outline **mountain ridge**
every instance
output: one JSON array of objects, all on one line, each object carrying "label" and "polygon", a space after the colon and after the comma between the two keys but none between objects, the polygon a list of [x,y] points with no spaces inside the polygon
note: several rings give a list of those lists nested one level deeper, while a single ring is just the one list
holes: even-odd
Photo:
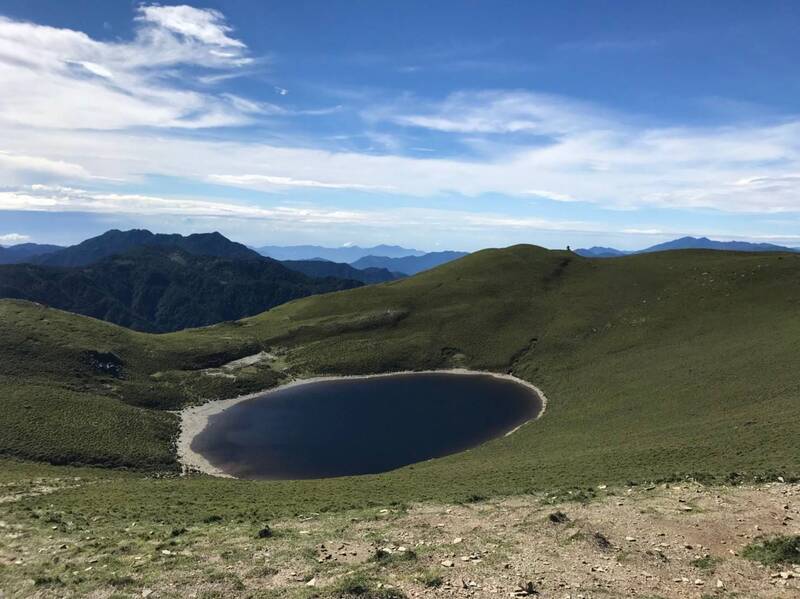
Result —
[{"label": "mountain ridge", "polygon": [[193,234],[186,236],[178,234],[155,234],[145,229],[133,229],[125,231],[113,229],[102,234],[56,252],[33,258],[32,263],[47,266],[77,267],[85,266],[120,253],[142,246],[166,246],[178,248],[192,254],[244,260],[264,260],[264,257],[242,244],[229,240],[218,232]]},{"label": "mountain ridge", "polygon": [[575,250],[576,254],[590,258],[607,258],[638,254],[691,249],[701,249],[721,251],[760,252],[788,252],[795,253],[800,252],[800,248],[795,248],[767,243],[758,243],[739,241],[718,241],[703,237],[687,236],[658,244],[639,250],[627,251],[609,247],[600,247],[582,248]]},{"label": "mountain ridge", "polygon": [[28,261],[33,258],[65,249],[63,246],[48,244],[23,243],[10,246],[0,246],[0,264],[14,264]]},{"label": "mountain ridge", "polygon": [[419,256],[407,256],[394,258],[378,256],[366,256],[350,264],[356,268],[383,268],[393,272],[399,272],[411,276],[469,255],[467,252],[449,251],[427,253]]},{"label": "mountain ridge", "polygon": [[316,293],[323,293],[362,286],[363,282],[330,277],[314,278],[286,267],[279,262],[270,259],[246,260],[194,254],[177,247],[144,245],[81,267],[65,267],[30,264],[0,265],[0,297],[28,300],[146,332],[166,332],[238,319],[256,314],[280,304]]},{"label": "mountain ridge", "polygon": [[385,268],[369,267],[362,269],[356,268],[349,264],[334,262],[322,259],[315,260],[284,260],[279,262],[288,268],[316,278],[333,277],[360,281],[366,284],[373,284],[391,281],[403,278],[405,274],[392,272]]},{"label": "mountain ridge", "polygon": [[350,264],[365,256],[372,255],[391,257],[419,256],[426,253],[422,251],[393,245],[382,244],[371,247],[362,247],[357,245],[336,247],[334,248],[315,245],[281,246],[270,245],[254,248],[259,254],[279,260],[306,260],[323,259],[335,262]]}]

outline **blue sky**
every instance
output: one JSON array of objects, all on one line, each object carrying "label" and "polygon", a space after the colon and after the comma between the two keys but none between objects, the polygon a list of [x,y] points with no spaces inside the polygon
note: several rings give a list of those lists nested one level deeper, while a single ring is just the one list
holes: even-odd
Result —
[{"label": "blue sky", "polygon": [[378,2],[374,1],[274,2],[235,0],[188,5],[89,1],[0,0],[0,244],[24,241],[71,243],[113,227],[188,232],[215,230],[252,245],[317,243],[325,245],[394,243],[426,249],[474,249],[524,242],[554,247],[599,245],[638,248],[686,234],[800,244],[800,44],[800,2]]}]

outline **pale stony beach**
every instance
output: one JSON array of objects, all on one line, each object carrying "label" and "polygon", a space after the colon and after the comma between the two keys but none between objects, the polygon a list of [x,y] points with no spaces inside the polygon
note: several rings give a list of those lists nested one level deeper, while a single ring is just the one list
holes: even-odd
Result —
[{"label": "pale stony beach", "polygon": [[407,371],[390,372],[364,375],[324,376],[295,379],[271,389],[223,400],[211,400],[204,404],[183,409],[180,413],[181,423],[180,431],[177,441],[177,455],[182,466],[189,470],[198,471],[215,476],[232,478],[213,465],[200,454],[192,450],[191,445],[195,437],[207,427],[210,418],[242,402],[261,397],[292,387],[326,381],[350,379],[362,379],[411,374],[438,374],[487,375],[500,379],[509,380],[527,387],[537,395],[541,403],[541,408],[536,417],[509,431],[505,436],[512,434],[533,420],[539,419],[545,413],[548,401],[544,393],[533,384],[508,374],[464,369],[447,369],[441,370]]}]

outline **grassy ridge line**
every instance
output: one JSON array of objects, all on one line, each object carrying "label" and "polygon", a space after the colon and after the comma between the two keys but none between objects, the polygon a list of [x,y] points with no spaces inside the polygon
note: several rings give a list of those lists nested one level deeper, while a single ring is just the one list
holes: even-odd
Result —
[{"label": "grassy ridge line", "polygon": [[[129,495],[135,510],[152,498],[182,498],[178,512],[192,520],[193,514],[220,508],[238,514],[254,508],[261,515],[423,499],[463,500],[472,495],[514,494],[531,490],[662,479],[691,474],[714,478],[780,472],[789,476],[800,471],[795,441],[800,431],[800,377],[796,368],[800,339],[800,256],[690,251],[634,256],[611,261],[594,261],[526,245],[500,250],[488,250],[403,281],[296,301],[238,323],[159,336],[139,334],[27,304],[0,304],[0,315],[15,314],[15,321],[0,320],[0,353],[18,355],[4,330],[33,348],[61,344],[47,359],[65,361],[51,369],[34,350],[22,370],[35,380],[37,370],[54,387],[97,386],[99,378],[81,366],[80,355],[89,348],[117,351],[126,363],[128,380],[103,382],[113,388],[106,393],[141,406],[140,390],[150,385],[151,397],[170,395],[169,405],[180,405],[208,391],[194,381],[207,379],[186,368],[281,345],[292,373],[367,373],[388,370],[457,366],[508,371],[539,385],[551,399],[546,417],[514,434],[471,451],[377,476],[292,483],[253,483],[198,479],[167,481],[112,480],[94,495],[72,499],[115,510],[111,498]],[[251,373],[214,391],[219,397],[278,373]],[[157,438],[147,437],[154,455],[164,446]],[[43,317],[59,326],[39,326]]]}]

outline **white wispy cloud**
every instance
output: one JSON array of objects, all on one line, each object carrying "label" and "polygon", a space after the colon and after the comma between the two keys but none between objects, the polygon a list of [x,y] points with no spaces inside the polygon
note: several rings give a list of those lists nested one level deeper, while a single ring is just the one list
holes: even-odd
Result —
[{"label": "white wispy cloud", "polygon": [[160,215],[268,220],[328,224],[340,222],[355,223],[375,221],[375,215],[371,213],[333,209],[329,210],[310,207],[282,206],[267,208],[258,206],[218,201],[160,197],[148,195],[95,192],[77,188],[38,184],[19,189],[0,192],[0,210],[16,210],[60,212],[84,212],[154,216]]},{"label": "white wispy cloud", "polygon": [[0,123],[59,129],[120,129],[140,126],[194,128],[244,124],[259,107],[240,98],[193,91],[184,86],[186,74],[172,80],[170,69],[179,69],[186,66],[233,72],[251,62],[244,43],[229,36],[231,29],[220,12],[183,6],[152,6],[139,6],[135,36],[131,41],[100,42],[79,31],[44,26],[0,17],[0,78],[3,82],[3,91],[0,95]]},{"label": "white wispy cloud", "polygon": [[30,241],[30,236],[22,234],[16,233],[8,233],[4,234],[0,234],[0,245],[5,246],[18,244],[23,243]]},{"label": "white wispy cloud", "polygon": [[315,183],[378,189],[425,199],[450,192],[472,197],[489,192],[529,198],[532,190],[544,191],[552,200],[569,198],[617,209],[633,209],[650,206],[683,209],[714,209],[726,212],[773,213],[800,212],[800,181],[791,177],[800,171],[800,120],[774,124],[708,129],[642,129],[623,123],[601,130],[588,129],[565,134],[544,145],[516,148],[499,158],[469,159],[407,156],[388,153],[378,155],[266,144],[196,139],[136,132],[48,131],[32,129],[21,134],[3,135],[6,152],[77,164],[95,176],[134,181],[144,174],[178,177],[196,181],[209,181],[208,165],[213,165],[219,182],[240,187],[314,189]]},{"label": "white wispy cloud", "polygon": [[376,190],[388,190],[391,188],[351,182],[337,182],[331,181],[327,182],[307,179],[296,179],[291,177],[253,174],[235,175],[213,174],[208,177],[209,181],[234,186],[261,189],[273,189],[277,187],[289,187],[331,189]]},{"label": "white wispy cloud", "polygon": [[527,190],[523,193],[530,195],[549,199],[562,202],[573,202],[577,200],[575,198],[567,194],[546,190],[530,189],[532,190]]},{"label": "white wispy cloud", "polygon": [[417,127],[451,133],[501,134],[522,132],[543,135],[558,135],[589,128],[600,128],[605,122],[600,110],[577,101],[546,94],[514,91],[455,92],[441,102],[427,105],[416,106],[416,112],[390,107],[388,113],[385,108],[366,112],[368,118],[390,120],[400,125]]},{"label": "white wispy cloud", "polygon": [[224,16],[219,11],[211,9],[200,9],[185,5],[173,6],[149,5],[150,6],[140,6],[138,20],[154,24],[165,29],[202,42],[206,44],[222,47],[245,48],[244,43],[239,40],[229,37],[228,33],[232,32],[232,28],[226,24]]},{"label": "white wispy cloud", "polygon": [[0,173],[7,184],[20,174],[30,174],[36,176],[46,175],[71,179],[85,179],[90,177],[89,173],[83,166],[61,160],[53,160],[38,156],[20,155],[0,150]]}]

